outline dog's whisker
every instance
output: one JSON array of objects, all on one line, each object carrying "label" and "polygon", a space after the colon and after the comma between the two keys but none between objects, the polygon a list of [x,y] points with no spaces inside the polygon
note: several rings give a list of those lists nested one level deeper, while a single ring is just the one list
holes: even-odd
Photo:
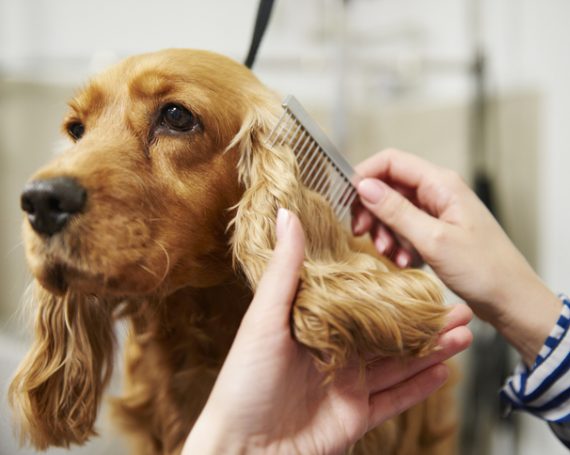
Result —
[{"label": "dog's whisker", "polygon": [[143,264],[139,264],[139,267],[150,274],[151,275],[156,278],[159,278],[159,275],[152,270],[152,269],[148,267]]},{"label": "dog's whisker", "polygon": [[170,270],[170,257],[168,252],[166,248],[159,241],[155,240],[154,241],[161,249],[164,253],[166,261],[165,268],[163,275],[159,283],[159,285],[163,283],[165,281],[168,274]]},{"label": "dog's whisker", "polygon": [[155,287],[158,288],[162,284],[163,284],[167,277],[170,270],[170,256],[166,248],[157,240],[153,240],[155,244],[159,247],[164,254],[165,260],[165,266],[164,271],[160,274],[156,272],[149,267],[143,264],[138,264],[139,267],[157,279],[157,283]]},{"label": "dog's whisker", "polygon": [[16,250],[24,245],[24,243],[25,242],[21,241],[17,243],[11,248],[6,252],[6,257],[8,257],[16,251]]}]

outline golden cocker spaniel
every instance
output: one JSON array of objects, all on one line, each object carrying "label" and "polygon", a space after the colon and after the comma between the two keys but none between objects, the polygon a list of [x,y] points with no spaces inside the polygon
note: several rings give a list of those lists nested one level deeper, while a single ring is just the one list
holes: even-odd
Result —
[{"label": "golden cocker spaniel", "polygon": [[[266,140],[281,111],[279,99],[240,64],[210,52],[188,50],[170,50],[128,58],[95,78],[72,101],[62,131],[74,141],[68,150],[34,175],[22,193],[22,207],[25,211],[24,234],[27,259],[36,281],[35,341],[11,383],[10,398],[23,438],[39,449],[85,443],[95,432],[94,425],[102,396],[112,374],[115,347],[114,320],[127,317],[131,328],[126,347],[126,387],[123,397],[114,400],[114,414],[133,441],[134,454],[177,454],[202,408],[274,246],[276,212],[282,206],[299,215],[307,236],[306,256],[299,290],[291,318],[294,337],[310,349],[320,369],[332,374],[352,356],[422,355],[433,349],[446,312],[438,285],[421,270],[398,270],[357,241],[341,225],[324,199],[300,183],[298,164],[290,148],[283,145],[270,146]],[[454,421],[449,390],[443,389],[425,402],[367,434],[351,451],[356,454],[445,454],[454,453]]]}]

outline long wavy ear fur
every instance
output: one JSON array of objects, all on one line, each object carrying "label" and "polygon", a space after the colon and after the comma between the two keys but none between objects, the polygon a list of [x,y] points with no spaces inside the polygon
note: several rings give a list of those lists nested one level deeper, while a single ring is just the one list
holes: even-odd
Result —
[{"label": "long wavy ear fur", "polygon": [[276,214],[279,207],[287,208],[298,215],[304,227],[307,240],[304,268],[292,318],[294,335],[302,343],[311,349],[321,369],[329,373],[342,366],[355,354],[363,360],[365,356],[422,355],[433,349],[447,311],[444,305],[440,287],[432,277],[419,270],[399,270],[376,257],[359,251],[349,232],[341,225],[324,199],[301,184],[298,167],[292,151],[283,145],[268,146],[266,139],[276,119],[276,112],[269,107],[277,104],[271,100],[267,100],[249,115],[230,147],[241,146],[240,177],[246,190],[237,208],[232,241],[234,264],[245,276],[254,290],[272,253],[275,241],[274,227]]},{"label": "long wavy ear fur", "polygon": [[29,442],[38,449],[44,450],[49,446],[69,447],[72,443],[82,444],[91,436],[96,434],[93,428],[104,387],[109,382],[112,371],[115,341],[113,333],[111,305],[94,297],[81,296],[69,293],[62,297],[55,296],[38,286],[36,290],[37,310],[35,321],[35,337],[32,347],[18,369],[9,389],[9,400],[19,425],[21,444]]}]

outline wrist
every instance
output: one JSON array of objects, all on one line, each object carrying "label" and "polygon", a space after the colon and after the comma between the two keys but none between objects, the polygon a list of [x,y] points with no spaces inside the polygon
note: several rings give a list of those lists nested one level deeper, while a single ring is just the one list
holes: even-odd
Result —
[{"label": "wrist", "polygon": [[495,305],[496,313],[488,320],[507,340],[520,354],[523,360],[528,366],[532,365],[557,321],[562,307],[562,302],[551,290],[546,287],[539,277],[533,274],[533,276],[513,287],[507,292],[502,293],[502,301]]},{"label": "wrist", "polygon": [[183,447],[182,455],[190,455],[198,453],[202,455],[213,455],[221,453],[232,455],[239,455],[251,453],[247,448],[247,444],[239,437],[234,437],[224,424],[224,419],[210,413],[206,407],[202,412],[193,427]]}]

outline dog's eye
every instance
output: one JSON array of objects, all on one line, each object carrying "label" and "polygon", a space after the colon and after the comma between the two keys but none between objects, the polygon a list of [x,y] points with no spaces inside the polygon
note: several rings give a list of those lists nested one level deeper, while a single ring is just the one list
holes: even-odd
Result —
[{"label": "dog's eye", "polygon": [[71,137],[75,140],[79,140],[83,135],[85,131],[85,127],[84,127],[83,123],[77,121],[70,123],[67,127],[67,131]]},{"label": "dog's eye", "polygon": [[162,110],[162,124],[167,127],[174,130],[183,132],[191,130],[197,123],[194,115],[185,108],[177,104],[167,104]]}]

